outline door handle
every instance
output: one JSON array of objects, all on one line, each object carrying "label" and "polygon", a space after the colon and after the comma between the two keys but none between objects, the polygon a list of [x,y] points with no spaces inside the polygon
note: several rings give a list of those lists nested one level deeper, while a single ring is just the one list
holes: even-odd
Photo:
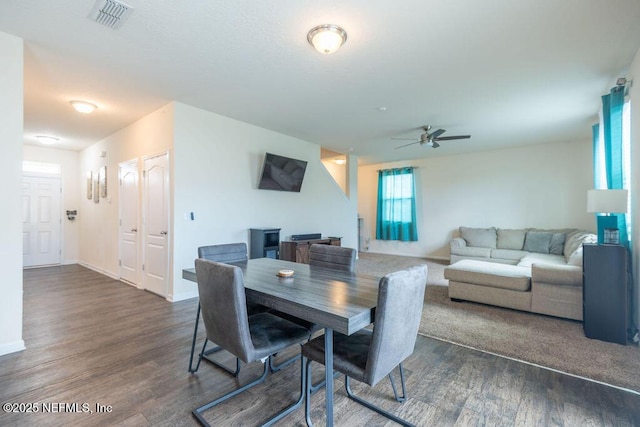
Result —
[{"label": "door handle", "polygon": [[167,231],[162,231],[161,230],[160,235],[167,235],[168,234]]},{"label": "door handle", "polygon": [[138,229],[135,228],[131,229],[131,232],[137,232],[137,230]]}]

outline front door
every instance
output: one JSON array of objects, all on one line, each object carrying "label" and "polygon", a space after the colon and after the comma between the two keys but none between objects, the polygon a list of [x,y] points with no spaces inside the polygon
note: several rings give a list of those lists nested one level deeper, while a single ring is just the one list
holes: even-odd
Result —
[{"label": "front door", "polygon": [[61,198],[61,183],[59,178],[45,177],[23,176],[23,199],[22,203],[23,219],[23,266],[28,267],[59,264],[61,259],[61,214],[60,210]]},{"label": "front door", "polygon": [[169,216],[169,187],[168,158],[167,154],[144,159],[143,183],[144,249],[143,274],[143,288],[161,296],[166,297],[168,293],[168,260],[169,238],[168,234]]},{"label": "front door", "polygon": [[120,256],[119,260],[120,268],[120,279],[138,286],[140,282],[139,243],[139,219],[138,215],[139,209],[138,167],[136,160],[129,162],[120,164],[119,168],[120,198],[120,219],[119,248]]}]

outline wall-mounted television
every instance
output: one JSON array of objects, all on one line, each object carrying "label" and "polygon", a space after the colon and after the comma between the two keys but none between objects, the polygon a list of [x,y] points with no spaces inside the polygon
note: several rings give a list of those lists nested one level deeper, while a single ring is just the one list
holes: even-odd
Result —
[{"label": "wall-mounted television", "polygon": [[258,188],[281,191],[285,191],[300,192],[301,187],[307,165],[306,161],[299,160],[283,156],[270,153],[266,153]]}]

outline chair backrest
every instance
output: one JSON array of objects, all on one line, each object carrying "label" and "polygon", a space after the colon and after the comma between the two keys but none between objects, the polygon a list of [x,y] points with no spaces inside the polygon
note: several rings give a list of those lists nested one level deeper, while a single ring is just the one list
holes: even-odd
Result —
[{"label": "chair backrest", "polygon": [[349,272],[354,272],[356,259],[356,250],[352,248],[322,244],[312,244],[309,249],[309,264],[312,266],[326,267]]},{"label": "chair backrest", "polygon": [[195,265],[201,311],[207,335],[207,339],[215,343],[247,363],[252,362],[254,349],[250,334],[247,311],[243,274],[239,267],[203,259],[195,259]]},{"label": "chair backrest", "polygon": [[422,314],[427,277],[427,265],[420,265],[408,269],[388,274],[381,279],[379,284],[378,297],[372,340],[365,371],[364,379],[367,384],[374,385],[405,359],[413,353]]},{"label": "chair backrest", "polygon": [[198,258],[202,258],[210,260],[224,263],[246,261],[247,259],[247,247],[246,243],[242,242],[240,243],[220,244],[216,245],[202,246],[198,248]]}]

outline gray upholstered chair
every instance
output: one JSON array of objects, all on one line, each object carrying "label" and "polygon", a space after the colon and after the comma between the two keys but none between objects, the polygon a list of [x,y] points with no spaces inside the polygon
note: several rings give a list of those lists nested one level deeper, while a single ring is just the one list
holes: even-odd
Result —
[{"label": "gray upholstered chair", "polygon": [[[353,394],[350,385],[350,378],[373,386],[386,376],[390,378],[396,400],[402,403],[407,397],[402,362],[413,353],[422,312],[424,295],[427,278],[427,265],[421,265],[404,270],[388,274],[380,280],[377,305],[373,330],[363,329],[350,336],[334,333],[334,369],[345,375],[345,388],[349,397],[359,403],[402,425],[411,426],[411,424]],[[306,381],[305,392],[306,396],[305,413],[308,426],[312,425],[310,416],[311,380],[311,362],[324,363],[324,337],[317,337],[302,346],[303,364],[306,364]],[[399,369],[403,395],[399,397],[391,373],[397,365]]]},{"label": "gray upholstered chair", "polygon": [[[300,344],[308,339],[308,330],[294,323],[267,312],[263,312],[249,315],[247,309],[243,273],[239,267],[198,258],[195,262],[198,289],[207,338],[246,363],[262,361],[264,368],[263,374],[256,380],[193,410],[193,414],[202,425],[209,425],[201,414],[214,406],[264,381],[270,370],[267,361],[272,355],[293,345]],[[299,397],[297,401],[269,419],[268,424],[273,423],[300,406],[304,397],[304,390],[302,385]],[[301,368],[301,384],[303,385],[304,369]]]},{"label": "gray upholstered chair", "polygon": [[356,260],[356,250],[352,248],[321,244],[312,244],[309,249],[309,265],[314,266],[325,267],[354,273]]},{"label": "gray upholstered chair", "polygon": [[[198,258],[206,259],[223,263],[230,263],[247,261],[247,245],[243,242],[238,243],[234,243],[202,246],[198,248]],[[193,362],[201,309],[200,305],[198,305],[191,348],[189,366],[189,372],[194,373],[199,369],[200,363],[203,359],[226,371],[234,376],[238,376],[240,369],[240,361],[236,358],[236,370],[226,367],[208,356],[223,349],[219,346],[207,350],[208,341],[206,338],[198,357],[197,365],[193,367]],[[252,314],[264,311],[268,308],[248,300],[247,305],[248,313]]]}]

